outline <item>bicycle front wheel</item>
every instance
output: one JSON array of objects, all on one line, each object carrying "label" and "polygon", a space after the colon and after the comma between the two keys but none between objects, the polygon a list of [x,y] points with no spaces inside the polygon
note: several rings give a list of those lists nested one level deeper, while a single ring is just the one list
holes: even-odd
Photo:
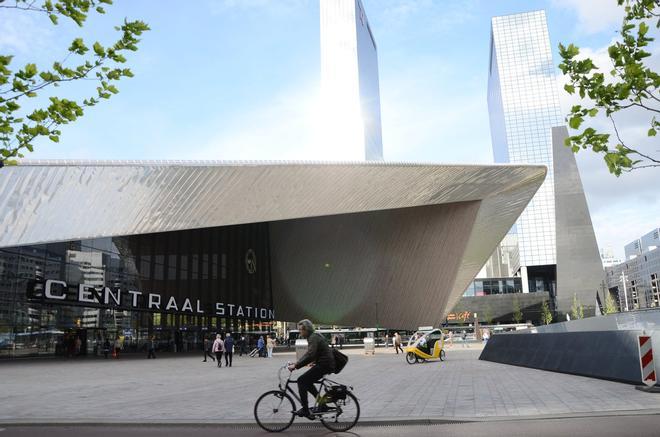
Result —
[{"label": "bicycle front wheel", "polygon": [[293,399],[287,394],[281,391],[273,390],[265,393],[259,397],[255,404],[254,411],[254,415],[257,422],[260,427],[269,432],[280,432],[285,430],[291,425],[294,420],[295,405]]},{"label": "bicycle front wheel", "polygon": [[347,391],[345,399],[331,402],[327,404],[328,411],[321,416],[321,422],[325,427],[334,432],[345,432],[353,428],[358,421],[360,414],[360,407],[357,398],[351,393]]},{"label": "bicycle front wheel", "polygon": [[410,365],[417,363],[417,359],[416,355],[412,352],[408,352],[406,355],[406,360]]}]

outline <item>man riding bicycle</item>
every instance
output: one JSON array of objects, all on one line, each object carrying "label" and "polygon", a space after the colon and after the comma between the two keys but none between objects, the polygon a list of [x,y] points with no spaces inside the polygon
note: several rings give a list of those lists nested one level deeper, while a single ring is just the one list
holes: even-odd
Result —
[{"label": "man riding bicycle", "polygon": [[335,363],[333,354],[327,342],[323,336],[314,332],[314,328],[312,322],[307,319],[303,319],[298,324],[300,335],[308,341],[308,349],[304,356],[296,363],[292,363],[288,367],[289,372],[301,368],[309,364],[313,364],[313,366],[297,379],[302,408],[295,413],[301,417],[311,417],[308,405],[308,392],[317,397],[319,392],[314,385],[326,375],[335,371]]}]

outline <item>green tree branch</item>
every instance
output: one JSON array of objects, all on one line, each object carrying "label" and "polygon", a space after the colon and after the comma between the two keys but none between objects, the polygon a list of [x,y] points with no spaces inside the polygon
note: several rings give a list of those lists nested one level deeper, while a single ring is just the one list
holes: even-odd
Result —
[{"label": "green tree branch", "polygon": [[[15,72],[10,69],[13,55],[0,55],[0,166],[15,164],[16,159],[24,156],[24,150],[33,151],[33,142],[44,135],[54,142],[59,142],[61,133],[59,126],[73,122],[84,115],[84,109],[93,106],[119,92],[115,83],[124,77],[133,77],[132,71],[124,66],[127,53],[138,50],[139,37],[150,28],[140,20],[126,21],[115,29],[122,34],[116,42],[106,47],[96,41],[90,49],[81,38],[75,38],[67,50],[67,54],[63,62],[54,62],[51,69],[41,70],[32,62]],[[57,26],[59,16],[72,19],[77,25],[82,26],[92,8],[99,14],[106,13],[101,5],[112,5],[112,0],[45,0],[40,8],[34,6],[35,1],[16,0],[13,5],[0,5],[0,9],[17,9],[47,13],[52,23]],[[48,98],[49,104],[26,113],[20,111],[24,100],[36,97],[47,89],[71,82],[90,80],[96,82],[95,93],[81,102],[53,96]],[[78,65],[69,67],[64,64],[73,56],[80,59]]]},{"label": "green tree branch", "polygon": [[[591,59],[578,59],[579,48],[572,44],[567,45],[559,44],[559,50],[562,61],[559,68],[570,81],[563,87],[568,94],[578,94],[581,100],[589,99],[592,103],[585,105],[574,105],[566,118],[571,129],[579,130],[587,117],[596,117],[602,111],[611,122],[615,132],[617,144],[610,144],[610,134],[599,132],[592,127],[586,127],[577,134],[567,138],[566,143],[576,153],[582,149],[590,149],[594,152],[602,154],[610,172],[618,176],[623,172],[644,168],[660,167],[660,157],[640,151],[638,145],[627,145],[622,139],[613,114],[632,108],[637,108],[645,111],[651,116],[646,133],[648,137],[655,137],[660,129],[660,123],[654,114],[660,114],[660,75],[645,64],[652,55],[646,48],[655,39],[649,35],[650,28],[646,21],[660,16],[660,0],[617,0],[618,4],[624,7],[625,14],[619,34],[621,39],[608,47],[608,57],[613,66],[609,73],[609,81]],[[660,29],[660,19],[654,26]]]}]

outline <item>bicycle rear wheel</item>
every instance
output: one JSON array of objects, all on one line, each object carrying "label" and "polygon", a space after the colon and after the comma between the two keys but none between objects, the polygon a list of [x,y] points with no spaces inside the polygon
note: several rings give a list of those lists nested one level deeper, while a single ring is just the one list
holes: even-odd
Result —
[{"label": "bicycle rear wheel", "polygon": [[321,415],[321,422],[325,427],[334,432],[345,432],[353,428],[358,421],[360,414],[360,407],[357,399],[352,393],[348,392],[346,394],[346,399],[334,401],[327,404],[327,406],[329,411]]},{"label": "bicycle rear wheel", "polygon": [[295,405],[293,399],[287,394],[278,390],[273,390],[262,394],[256,402],[254,409],[254,415],[257,422],[260,427],[269,432],[280,432],[285,430],[291,425],[294,420]]}]

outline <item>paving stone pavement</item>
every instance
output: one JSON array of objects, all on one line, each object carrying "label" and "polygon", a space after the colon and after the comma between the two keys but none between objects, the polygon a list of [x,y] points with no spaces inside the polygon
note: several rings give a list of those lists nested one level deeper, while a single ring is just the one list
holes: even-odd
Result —
[{"label": "paving stone pavement", "polygon": [[[254,402],[262,392],[276,388],[278,366],[294,359],[294,353],[279,353],[272,359],[236,357],[232,368],[217,368],[213,362],[202,363],[199,356],[162,356],[155,360],[129,358],[117,360],[20,360],[0,362],[0,421],[158,422],[163,421],[251,421]],[[660,410],[660,395],[641,392],[626,384],[481,361],[477,360],[479,351],[455,349],[447,352],[447,361],[408,365],[402,356],[381,349],[373,356],[365,356],[358,350],[349,351],[350,359],[347,368],[334,379],[353,386],[362,406],[362,419],[452,418],[456,419],[535,416],[616,411]]]}]

